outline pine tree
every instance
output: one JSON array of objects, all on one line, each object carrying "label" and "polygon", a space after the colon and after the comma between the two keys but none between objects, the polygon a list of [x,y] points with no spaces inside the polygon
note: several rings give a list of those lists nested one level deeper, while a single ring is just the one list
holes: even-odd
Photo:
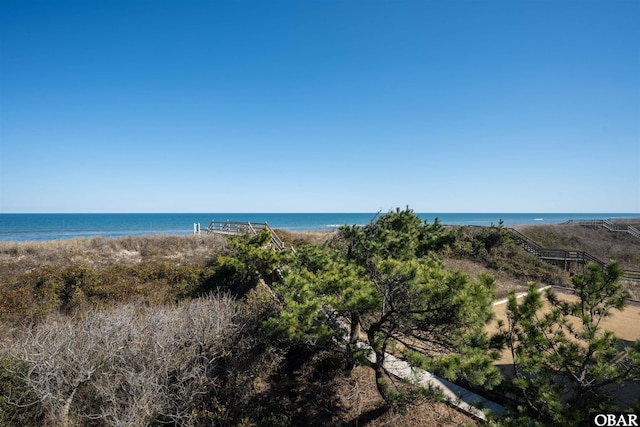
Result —
[{"label": "pine tree", "polygon": [[[476,281],[459,272],[447,270],[434,253],[456,239],[436,221],[433,225],[421,220],[410,209],[397,210],[380,217],[366,226],[346,226],[340,229],[338,240],[320,247],[304,247],[284,270],[284,280],[275,290],[282,296],[283,306],[281,312],[265,324],[272,333],[312,345],[328,345],[332,342],[343,343],[348,367],[358,358],[357,341],[365,341],[376,356],[371,366],[376,373],[377,387],[382,397],[391,405],[399,399],[397,391],[387,380],[384,362],[387,352],[404,355],[443,372],[449,378],[464,376],[476,384],[494,385],[498,380],[497,371],[493,365],[495,354],[487,350],[488,341],[482,327],[492,318],[491,305],[495,284],[492,278],[485,276]],[[349,324],[349,331],[340,326]]]},{"label": "pine tree", "polygon": [[509,296],[508,309],[508,326],[505,332],[506,341],[514,359],[514,373],[513,386],[534,417],[546,424],[572,426],[587,423],[590,411],[603,410],[621,410],[615,406],[615,400],[606,386],[611,384],[640,379],[640,340],[633,343],[623,342],[611,332],[604,329],[601,322],[612,314],[612,310],[623,310],[627,296],[620,283],[621,270],[616,263],[610,263],[604,268],[592,263],[585,274],[576,275],[572,280],[577,300],[568,301],[557,296],[550,289],[546,291],[547,307],[543,302],[542,297],[532,284],[522,303],[518,304],[513,293]]}]

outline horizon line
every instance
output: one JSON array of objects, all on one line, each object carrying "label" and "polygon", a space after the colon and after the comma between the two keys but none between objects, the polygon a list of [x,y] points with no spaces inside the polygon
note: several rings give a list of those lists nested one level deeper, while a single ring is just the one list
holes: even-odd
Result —
[{"label": "horizon line", "polygon": [[[198,215],[207,214],[267,214],[271,215],[276,214],[379,214],[396,211],[394,210],[380,211],[318,211],[314,212],[308,211],[195,211],[191,212],[187,211],[167,211],[163,212],[159,211],[138,211],[134,212],[114,211],[66,211],[34,212],[23,211],[9,212],[0,212],[0,215],[45,215],[49,214],[62,215],[69,214],[73,215],[92,214],[156,214],[164,215],[169,214],[194,214]],[[561,212],[549,211],[444,211],[419,211],[411,209],[415,214],[470,214],[474,215],[487,214],[549,214],[553,215],[570,214],[583,214],[596,215],[600,214],[631,215],[640,215],[640,212],[606,211],[608,212],[584,211],[565,211]]]}]

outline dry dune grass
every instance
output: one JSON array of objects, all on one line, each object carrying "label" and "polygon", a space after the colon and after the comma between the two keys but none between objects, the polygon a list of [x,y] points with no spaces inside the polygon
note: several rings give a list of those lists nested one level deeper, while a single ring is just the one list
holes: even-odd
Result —
[{"label": "dry dune grass", "polygon": [[[472,279],[476,279],[483,273],[491,275],[496,279],[496,299],[505,298],[512,289],[515,293],[527,291],[528,287],[528,278],[518,278],[508,272],[502,271],[492,270],[482,265],[481,263],[466,259],[447,258],[443,261],[447,268],[455,269],[464,272],[469,275]],[[567,278],[568,281],[568,273]]]},{"label": "dry dune grass", "polygon": [[388,427],[402,426],[411,427],[472,426],[478,425],[478,421],[460,412],[447,404],[430,400],[426,398],[422,401],[415,404],[406,410],[397,412],[385,410],[384,403],[377,391],[375,384],[375,375],[372,370],[364,367],[355,367],[349,379],[344,380],[338,389],[340,400],[340,405],[344,410],[344,417],[342,425],[349,426]]},{"label": "dry dune grass", "polygon": [[137,237],[129,236],[117,238],[106,238],[98,237],[36,242],[0,242],[0,259],[1,265],[6,266],[13,263],[19,263],[24,266],[67,265],[78,263],[84,263],[90,265],[104,265],[114,263],[134,264],[146,260],[155,260],[164,259],[179,262],[207,259],[213,257],[222,251],[226,246],[225,240],[222,236],[216,235],[182,236],[160,235],[150,235]]},{"label": "dry dune grass", "polygon": [[101,306],[132,301],[145,301],[149,303],[164,303],[188,297],[202,284],[206,266],[226,250],[226,240],[221,236],[214,235],[188,236],[152,236],[126,237],[112,239],[99,237],[39,242],[0,242],[0,322],[36,321],[56,309],[71,312],[86,309],[97,304]]},{"label": "dry dune grass", "polygon": [[[569,224],[557,224],[553,225],[535,225],[515,227],[521,232],[539,244],[543,247],[586,251],[604,262],[615,261],[625,270],[640,271],[640,239],[624,232],[611,232],[604,228]],[[633,299],[640,299],[640,282],[631,280],[623,280],[623,284]],[[640,228],[640,220],[620,222],[620,225],[632,225]]]},{"label": "dry dune grass", "polygon": [[[0,265],[5,269],[14,264],[19,264],[22,270],[49,265],[61,266],[81,263],[93,266],[107,265],[115,263],[124,264],[135,264],[146,261],[156,261],[165,260],[179,263],[201,261],[212,259],[225,250],[227,246],[225,236],[203,234],[198,236],[186,235],[168,235],[128,236],[116,238],[93,237],[89,238],[76,238],[63,240],[16,242],[0,242]],[[289,245],[301,245],[306,243],[319,244],[331,238],[336,233],[319,231],[291,232],[284,230],[277,230],[277,234]]]},{"label": "dry dune grass", "polygon": [[277,229],[276,233],[287,245],[296,247],[305,244],[322,244],[336,235],[336,232],[330,231],[307,231],[295,232]]},{"label": "dry dune grass", "polygon": [[640,271],[640,239],[623,232],[612,232],[600,227],[594,227],[566,224],[556,224],[543,226],[535,225],[514,227],[521,232],[544,247],[552,248],[581,250],[586,251],[606,262],[613,260],[617,261],[623,269],[635,270]]}]

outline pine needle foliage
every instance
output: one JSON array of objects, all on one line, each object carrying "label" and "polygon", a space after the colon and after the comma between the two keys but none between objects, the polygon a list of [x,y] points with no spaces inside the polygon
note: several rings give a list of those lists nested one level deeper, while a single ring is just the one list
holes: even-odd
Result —
[{"label": "pine needle foliage", "polygon": [[344,351],[347,368],[363,360],[362,351],[372,351],[375,355],[374,362],[369,364],[375,370],[378,392],[391,405],[404,400],[384,368],[385,355],[389,353],[407,357],[441,372],[450,378],[464,377],[475,384],[495,385],[500,379],[493,363],[496,354],[488,349],[489,341],[482,328],[492,317],[491,305],[495,284],[491,277],[485,275],[473,282],[466,274],[446,269],[435,254],[455,242],[456,236],[437,221],[432,224],[422,220],[408,208],[389,212],[364,226],[345,226],[340,229],[337,238],[321,246],[306,246],[290,259],[283,271],[283,280],[274,286],[282,302],[282,310],[264,324],[272,335],[308,345],[325,346],[339,343],[338,351]]},{"label": "pine needle foliage", "polygon": [[620,283],[621,270],[617,263],[611,263],[602,268],[592,263],[585,274],[574,276],[572,282],[578,299],[574,301],[562,299],[549,289],[545,292],[549,307],[544,306],[542,297],[533,284],[519,305],[514,294],[510,295],[508,305],[508,325],[503,332],[514,359],[514,377],[512,385],[532,417],[546,424],[565,426],[581,425],[588,422],[590,411],[614,411],[624,409],[616,407],[614,398],[605,386],[640,379],[640,342],[624,342],[602,326],[602,321],[611,315],[613,310],[620,310],[624,308],[627,295]]}]

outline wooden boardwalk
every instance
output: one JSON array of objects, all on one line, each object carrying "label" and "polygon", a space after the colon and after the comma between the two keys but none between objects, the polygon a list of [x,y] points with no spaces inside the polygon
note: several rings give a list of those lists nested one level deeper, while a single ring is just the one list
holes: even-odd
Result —
[{"label": "wooden boardwalk", "polygon": [[593,227],[601,227],[606,229],[612,232],[620,232],[627,233],[631,235],[636,238],[640,239],[640,230],[630,225],[625,226],[621,226],[609,220],[570,220],[563,223],[564,224],[572,224]]},{"label": "wooden boardwalk", "polygon": [[[470,416],[483,421],[487,421],[487,415],[485,411],[493,415],[499,415],[504,414],[506,410],[503,406],[477,394],[472,391],[457,385],[445,379],[425,370],[411,366],[407,361],[400,359],[388,353],[385,353],[383,365],[384,370],[395,376],[427,390],[436,389],[442,392],[445,402]],[[365,356],[371,363],[375,363],[375,356],[369,345],[362,342],[358,342],[357,347],[366,351]]]},{"label": "wooden boardwalk", "polygon": [[[549,248],[543,247],[515,229],[508,228],[508,230],[517,242],[528,252],[542,260],[557,264],[563,264],[566,271],[572,263],[585,266],[592,261],[601,267],[605,267],[606,263],[588,252],[580,250]],[[627,280],[640,281],[640,271],[630,270],[623,270],[622,279]]]},{"label": "wooden boardwalk", "polygon": [[252,223],[248,221],[244,222],[234,221],[224,221],[224,222],[212,220],[210,224],[206,229],[206,234],[214,234],[233,235],[249,233],[253,235],[256,235],[264,229],[268,230],[271,235],[271,243],[276,250],[282,250],[287,249],[283,241],[268,224],[267,222],[261,223]]}]

